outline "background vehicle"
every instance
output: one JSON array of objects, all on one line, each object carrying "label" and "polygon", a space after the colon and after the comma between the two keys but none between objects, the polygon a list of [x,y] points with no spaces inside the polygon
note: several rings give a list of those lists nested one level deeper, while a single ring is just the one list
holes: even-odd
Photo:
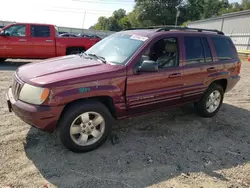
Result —
[{"label": "background vehicle", "polygon": [[58,130],[62,143],[69,149],[75,152],[84,152],[92,150],[100,146],[107,138],[111,130],[111,126],[114,119],[120,119],[151,112],[160,109],[179,106],[189,103],[194,103],[198,114],[203,117],[212,117],[219,111],[224,97],[224,93],[228,92],[236,85],[240,78],[241,63],[234,45],[229,37],[218,31],[186,28],[162,28],[158,29],[143,29],[124,31],[108,36],[92,47],[80,56],[76,55],[48,60],[40,63],[24,65],[16,71],[13,86],[9,90],[7,94],[9,109],[14,111],[22,120],[40,129],[51,131]]},{"label": "background vehicle", "polygon": [[99,39],[102,40],[100,39],[102,38],[97,35],[81,34],[78,34],[78,36],[85,38],[94,38]]},{"label": "background vehicle", "polygon": [[62,33],[64,34],[59,34],[60,37],[74,37],[72,38],[80,37],[78,35],[70,33]]},{"label": "background vehicle", "polygon": [[99,41],[101,39],[92,38],[94,39],[84,38],[68,38],[58,37],[57,27],[53,25],[43,24],[22,23],[12,24],[3,28],[0,34],[0,59],[13,58],[35,58],[40,59],[79,53],[88,49]]}]

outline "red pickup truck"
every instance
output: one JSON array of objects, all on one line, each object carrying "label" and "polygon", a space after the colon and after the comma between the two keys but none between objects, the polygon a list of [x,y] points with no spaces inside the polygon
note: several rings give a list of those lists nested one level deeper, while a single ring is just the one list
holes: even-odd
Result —
[{"label": "red pickup truck", "polygon": [[57,27],[53,25],[45,24],[21,23],[15,23],[17,24],[12,24],[5,27],[0,31],[0,60],[4,60],[8,58],[26,58],[30,59],[35,58],[41,59],[78,53],[84,51],[88,49],[95,44],[101,39],[97,38],[64,38],[59,37]]}]

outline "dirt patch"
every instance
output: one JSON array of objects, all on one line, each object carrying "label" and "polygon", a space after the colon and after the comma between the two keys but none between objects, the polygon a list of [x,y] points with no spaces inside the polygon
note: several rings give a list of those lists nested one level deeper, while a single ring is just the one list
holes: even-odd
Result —
[{"label": "dirt patch", "polygon": [[230,188],[250,187],[250,90],[250,63],[244,63],[242,68],[241,81],[230,93],[226,94],[224,103],[218,115],[210,119],[199,118],[194,112],[191,104],[179,109],[172,109],[168,111],[155,113],[118,122],[114,127],[114,131],[107,142],[97,150],[84,154],[75,154],[65,149],[54,134],[44,133],[33,128],[23,122],[13,114],[8,112],[5,100],[5,92],[11,83],[13,71],[16,67],[15,64],[9,65],[0,65],[0,112],[0,187],[99,187],[155,187],[166,188],[170,187],[179,188],[223,187]]}]

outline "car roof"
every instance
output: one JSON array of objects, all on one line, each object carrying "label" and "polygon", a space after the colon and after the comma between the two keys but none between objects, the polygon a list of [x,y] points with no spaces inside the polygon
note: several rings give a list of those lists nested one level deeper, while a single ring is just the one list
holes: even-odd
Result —
[{"label": "car roof", "polygon": [[8,25],[38,25],[51,26],[56,26],[51,24],[35,23],[27,23],[23,22],[19,22],[17,23],[13,23]]}]

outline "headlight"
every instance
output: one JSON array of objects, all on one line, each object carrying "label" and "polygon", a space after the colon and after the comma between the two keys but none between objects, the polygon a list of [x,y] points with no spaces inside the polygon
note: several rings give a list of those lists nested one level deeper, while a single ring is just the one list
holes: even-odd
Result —
[{"label": "headlight", "polygon": [[42,88],[34,86],[28,84],[24,84],[19,95],[19,99],[25,102],[32,104],[40,105],[41,104],[48,98],[50,91],[50,90],[46,88]]}]

